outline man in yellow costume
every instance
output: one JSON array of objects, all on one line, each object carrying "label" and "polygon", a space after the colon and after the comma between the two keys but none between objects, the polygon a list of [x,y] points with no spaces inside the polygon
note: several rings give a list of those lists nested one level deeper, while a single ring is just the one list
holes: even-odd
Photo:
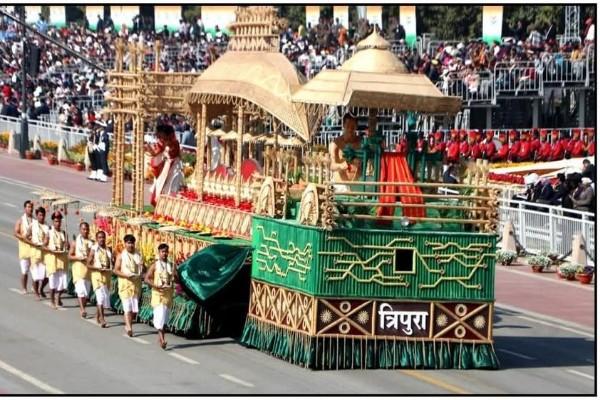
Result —
[{"label": "man in yellow costume", "polygon": [[43,291],[45,280],[45,269],[43,253],[43,247],[49,232],[49,228],[45,223],[45,218],[46,212],[43,207],[39,207],[35,212],[36,218],[30,226],[26,237],[30,241],[32,245],[30,249],[31,265],[30,269],[32,277],[34,292],[37,300],[41,300],[41,297],[46,297]]},{"label": "man in yellow costume", "polygon": [[14,234],[18,241],[18,255],[20,264],[21,276],[21,290],[23,294],[27,294],[27,286],[28,274],[31,264],[31,246],[27,239],[27,233],[33,222],[33,201],[27,200],[24,204],[24,214],[16,221],[14,229]]},{"label": "man in yellow costume", "polygon": [[139,310],[138,305],[139,299],[141,292],[141,278],[144,266],[142,257],[135,249],[135,236],[128,234],[124,236],[125,249],[117,256],[114,273],[118,276],[118,292],[123,306],[125,327],[126,332],[129,337],[133,337],[132,324],[136,317]]},{"label": "man in yellow costume", "polygon": [[86,265],[87,261],[88,255],[93,245],[93,241],[89,239],[89,224],[86,222],[81,222],[79,228],[79,233],[74,242],[71,243],[69,257],[72,262],[72,277],[80,309],[80,316],[85,319],[88,315],[85,309],[90,292],[90,273]]},{"label": "man in yellow costume", "polygon": [[96,322],[103,328],[107,327],[104,310],[110,307],[110,297],[109,288],[111,280],[112,271],[112,267],[114,263],[113,255],[110,249],[106,247],[106,234],[103,230],[96,233],[96,243],[92,248],[88,256],[87,265],[88,269],[91,270],[91,280],[93,289],[95,293],[97,306]]},{"label": "man in yellow costume", "polygon": [[67,274],[66,274],[68,263],[67,256],[68,244],[66,234],[61,228],[63,215],[57,210],[51,217],[53,224],[46,237],[44,243],[46,250],[44,257],[44,262],[51,292],[51,299],[52,307],[56,309],[63,304],[61,298],[63,292],[67,287]]},{"label": "man in yellow costume", "polygon": [[160,348],[166,349],[167,344],[164,334],[164,326],[167,322],[169,317],[169,308],[171,307],[173,299],[173,289],[174,283],[178,281],[177,271],[172,264],[168,262],[169,246],[164,243],[158,246],[159,258],[149,269],[144,281],[152,288],[151,305],[153,308],[153,322],[154,326],[158,331]]}]

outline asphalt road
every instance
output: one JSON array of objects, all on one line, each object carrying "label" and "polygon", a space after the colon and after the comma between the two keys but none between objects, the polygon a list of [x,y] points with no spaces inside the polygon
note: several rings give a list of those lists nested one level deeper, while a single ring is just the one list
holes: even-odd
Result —
[{"label": "asphalt road", "polygon": [[[40,394],[57,393],[80,394],[169,394],[322,394],[593,394],[595,389],[595,349],[594,332],[584,328],[520,313],[497,309],[494,327],[497,354],[502,368],[496,371],[461,370],[378,370],[310,371],[275,359],[258,351],[245,348],[230,338],[191,341],[168,334],[169,351],[158,348],[156,335],[152,326],[136,323],[134,339],[123,336],[122,316],[109,315],[109,329],[102,329],[92,323],[94,310],[87,321],[80,319],[75,299],[66,296],[62,310],[52,310],[46,302],[36,302],[33,296],[18,294],[19,276],[16,243],[12,236],[13,223],[20,214],[23,200],[31,197],[32,187],[7,182],[0,177],[0,255],[4,261],[0,274],[0,380],[0,394]],[[73,227],[77,217],[68,221]]]}]

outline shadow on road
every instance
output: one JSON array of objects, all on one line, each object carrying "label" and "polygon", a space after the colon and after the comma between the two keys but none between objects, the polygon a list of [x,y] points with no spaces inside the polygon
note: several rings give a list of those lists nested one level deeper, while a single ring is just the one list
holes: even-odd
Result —
[{"label": "shadow on road", "polygon": [[535,368],[590,366],[595,365],[594,358],[595,343],[593,339],[574,337],[535,337],[513,336],[502,336],[496,335],[494,347],[502,369]]},{"label": "shadow on road", "polygon": [[180,349],[197,347],[204,346],[220,345],[233,344],[237,343],[237,341],[233,339],[227,338],[222,338],[224,339],[205,341],[207,340],[190,343],[180,344],[175,344],[170,348],[175,349]]}]

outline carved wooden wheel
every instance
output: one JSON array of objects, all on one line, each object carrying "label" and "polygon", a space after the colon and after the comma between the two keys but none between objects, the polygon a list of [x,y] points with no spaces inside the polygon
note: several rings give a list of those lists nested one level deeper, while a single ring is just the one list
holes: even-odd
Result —
[{"label": "carved wooden wheel", "polygon": [[258,197],[257,208],[257,213],[260,215],[266,215],[271,217],[275,217],[275,191],[274,182],[271,177],[267,177],[263,183],[260,189]]},{"label": "carved wooden wheel", "polygon": [[299,214],[299,223],[306,225],[316,226],[319,220],[319,201],[317,189],[314,184],[309,184],[304,191],[301,198]]}]

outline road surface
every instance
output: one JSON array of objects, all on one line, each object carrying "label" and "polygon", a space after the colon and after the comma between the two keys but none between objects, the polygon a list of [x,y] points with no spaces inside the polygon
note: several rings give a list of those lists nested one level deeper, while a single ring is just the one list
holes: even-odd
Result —
[{"label": "road surface", "polygon": [[[273,358],[256,350],[243,347],[230,338],[191,341],[168,334],[169,351],[158,348],[156,335],[151,325],[135,324],[135,338],[124,337],[122,316],[109,315],[109,329],[101,329],[93,323],[94,310],[90,307],[90,319],[82,320],[79,316],[75,299],[66,296],[63,309],[53,311],[46,302],[37,302],[33,296],[19,294],[19,276],[16,243],[12,235],[14,222],[21,212],[23,200],[32,197],[33,187],[0,177],[0,255],[4,261],[0,274],[0,303],[3,311],[0,322],[0,393],[19,394],[118,394],[317,394],[321,393],[362,394],[593,394],[595,389],[595,347],[593,325],[585,325],[528,312],[497,308],[494,325],[495,347],[501,366],[498,371],[460,370],[368,370],[310,371]],[[570,302],[556,290],[554,297],[557,303]],[[69,218],[70,232],[74,232],[75,218]]]}]

